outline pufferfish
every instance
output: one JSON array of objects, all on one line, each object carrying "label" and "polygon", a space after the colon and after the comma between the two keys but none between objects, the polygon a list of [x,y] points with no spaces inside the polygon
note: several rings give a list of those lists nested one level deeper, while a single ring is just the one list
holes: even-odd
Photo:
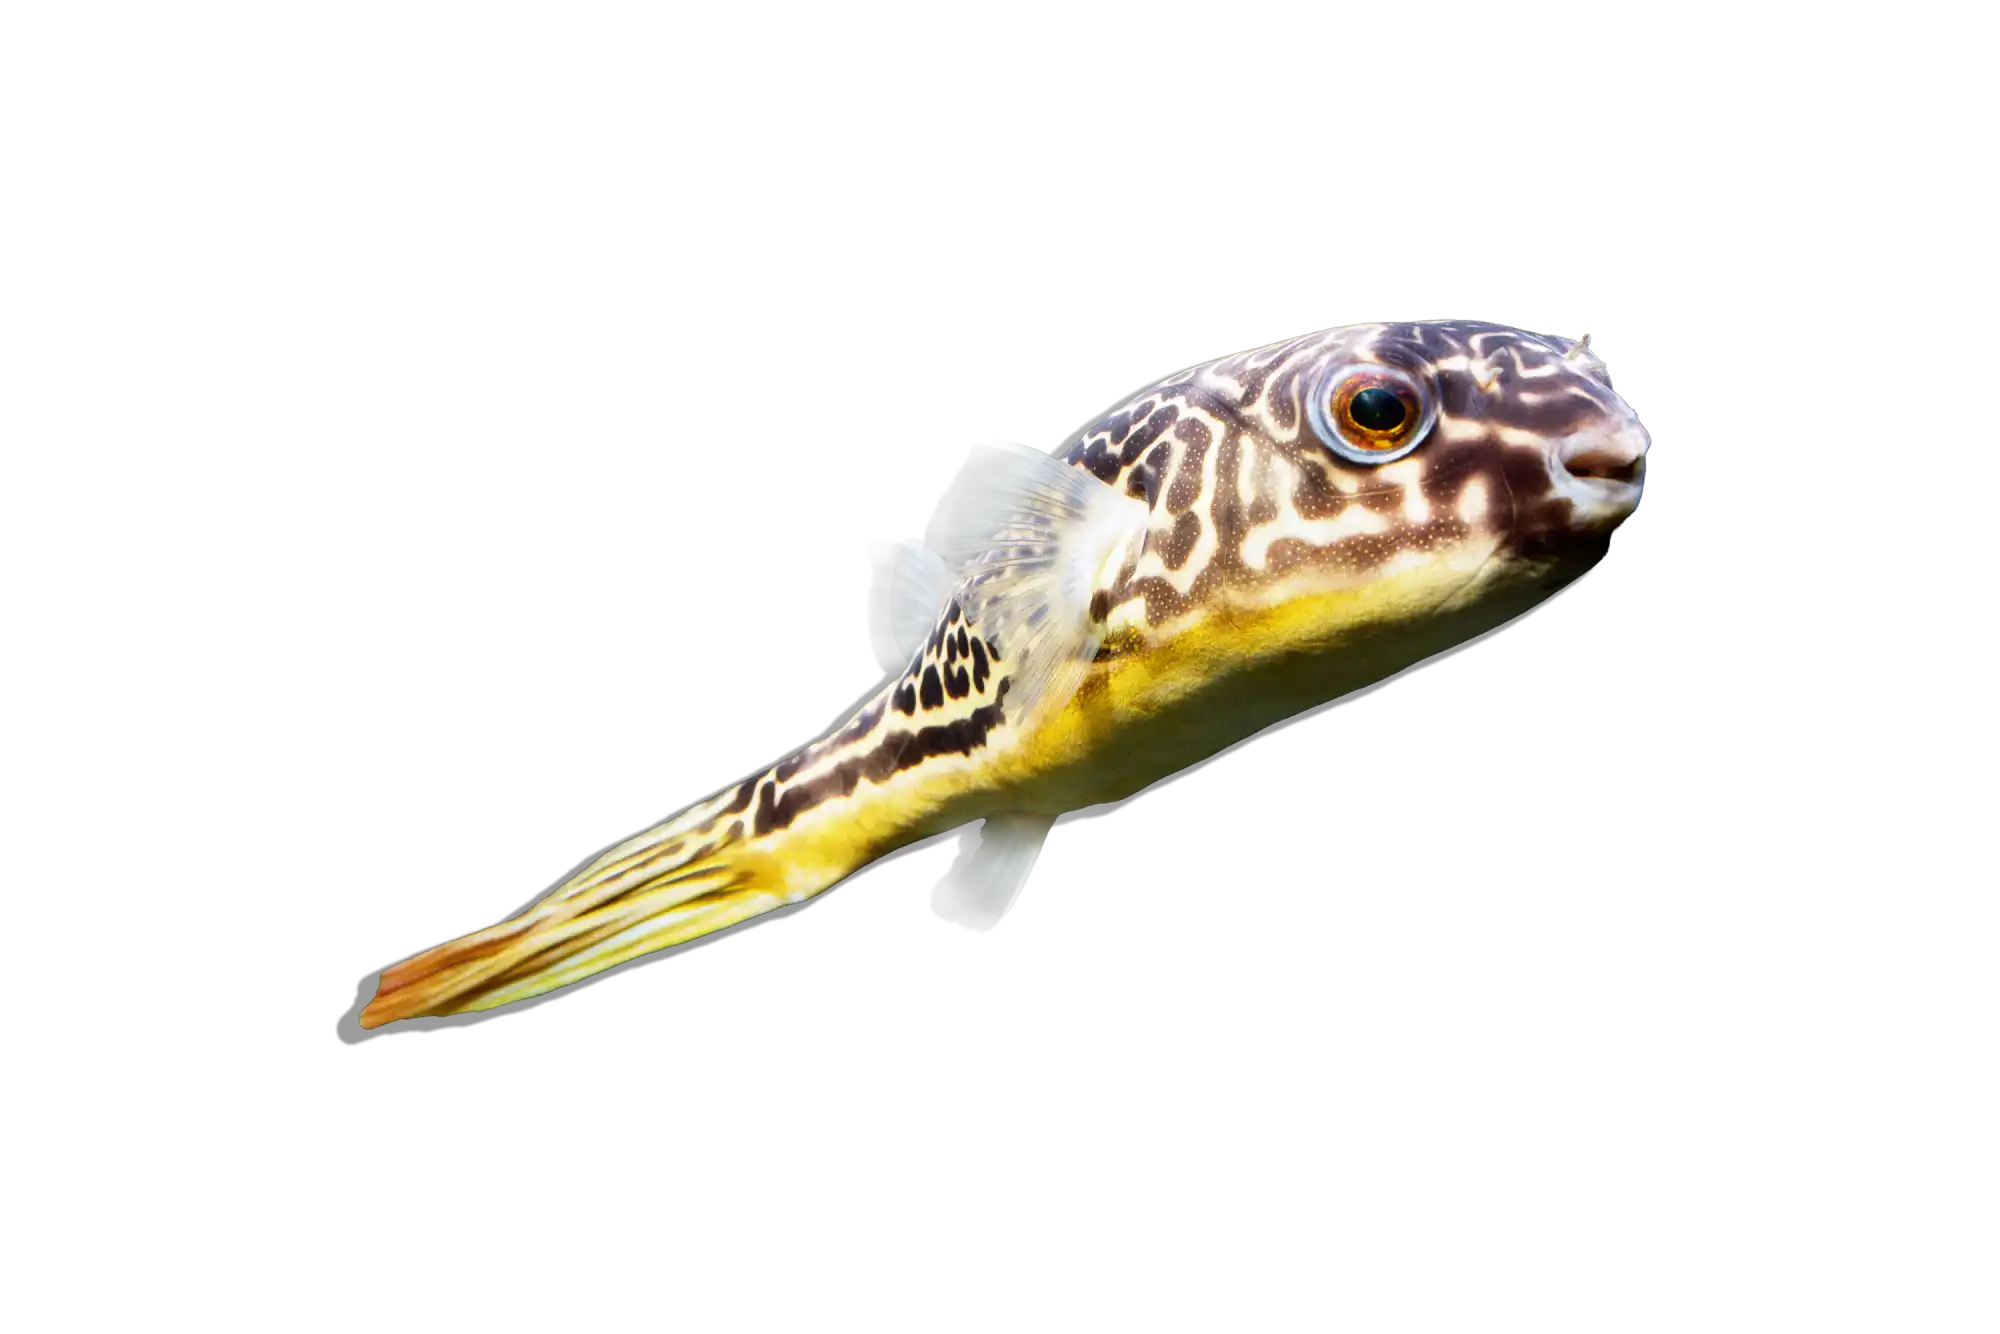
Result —
[{"label": "pufferfish", "polygon": [[1012,906],[1054,821],[1065,812],[1122,799],[1285,718],[1390,675],[1514,617],[1593,567],[1640,500],[1649,435],[1587,343],[1477,321],[1439,321],[1339,327],[1195,365],[1131,393],[1050,455],[1010,445],[974,451],[926,532],[879,561],[874,623],[888,678],[831,730],[759,771],[608,849],[520,914],[387,968],[361,1025],[482,1010],[527,998],[819,894],[893,849],[981,819],[980,844],[933,898],[942,914],[987,927]]}]

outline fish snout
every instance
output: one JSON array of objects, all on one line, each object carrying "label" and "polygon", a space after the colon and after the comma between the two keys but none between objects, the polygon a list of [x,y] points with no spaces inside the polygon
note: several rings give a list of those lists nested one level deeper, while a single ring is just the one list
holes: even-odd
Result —
[{"label": "fish snout", "polygon": [[1619,420],[1573,433],[1556,441],[1549,458],[1550,472],[1558,493],[1572,501],[1578,528],[1609,529],[1636,510],[1643,492],[1646,456],[1650,446],[1650,434],[1634,415]]}]

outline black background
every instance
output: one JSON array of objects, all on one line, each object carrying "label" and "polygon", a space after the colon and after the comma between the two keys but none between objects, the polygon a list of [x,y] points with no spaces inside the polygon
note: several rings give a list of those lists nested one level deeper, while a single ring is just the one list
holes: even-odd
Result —
[{"label": "black background", "polygon": [[[849,217],[824,189],[804,214],[735,213],[726,189],[644,209],[585,194],[559,205],[416,174],[352,218],[355,240],[320,267],[327,468],[314,491],[314,766],[339,814],[315,1031],[327,1052],[480,1048],[521,1038],[622,1047],[816,1034],[1031,1025],[1042,1042],[1101,1043],[1105,1024],[1235,1024],[1243,1033],[1440,1024],[1684,1024],[1965,1018],[1990,1003],[1990,755],[1994,604],[1986,575],[1958,549],[1987,518],[1950,477],[1911,489],[1837,451],[1840,390],[1771,360],[1771,330],[1689,288],[1665,251],[1617,266],[1557,233],[1530,259],[1465,262],[1297,225],[1260,235],[1060,201]],[[947,892],[977,840],[970,827],[886,858],[817,899],[497,1012],[360,1030],[354,1021],[382,967],[523,909],[603,851],[838,728],[899,666],[888,628],[888,528],[938,541],[954,498],[996,431],[1062,448],[1129,396],[1188,364],[1331,320],[1474,311],[1535,326],[1585,327],[1659,437],[1649,508],[1618,560],[1519,622],[1250,740],[1123,803],[1066,816],[1017,923],[980,919]]]}]

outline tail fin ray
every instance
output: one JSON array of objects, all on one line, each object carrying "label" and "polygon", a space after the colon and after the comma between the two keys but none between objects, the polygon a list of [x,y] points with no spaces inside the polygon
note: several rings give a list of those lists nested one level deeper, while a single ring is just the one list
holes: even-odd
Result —
[{"label": "tail fin ray", "polygon": [[383,971],[376,995],[359,1015],[361,1027],[372,1028],[401,1019],[476,1011],[541,994],[646,953],[691,940],[807,896],[778,883],[768,859],[742,844],[740,823],[716,841],[700,842],[702,811],[698,808],[611,849],[518,916],[425,951]]}]

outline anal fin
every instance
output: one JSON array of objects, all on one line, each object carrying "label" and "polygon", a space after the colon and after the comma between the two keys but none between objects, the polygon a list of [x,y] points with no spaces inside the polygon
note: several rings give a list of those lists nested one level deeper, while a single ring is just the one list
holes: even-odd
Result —
[{"label": "anal fin", "polygon": [[935,887],[932,903],[939,916],[976,930],[989,930],[1012,908],[1035,863],[1056,816],[1008,812],[987,816],[980,832],[980,844]]}]

